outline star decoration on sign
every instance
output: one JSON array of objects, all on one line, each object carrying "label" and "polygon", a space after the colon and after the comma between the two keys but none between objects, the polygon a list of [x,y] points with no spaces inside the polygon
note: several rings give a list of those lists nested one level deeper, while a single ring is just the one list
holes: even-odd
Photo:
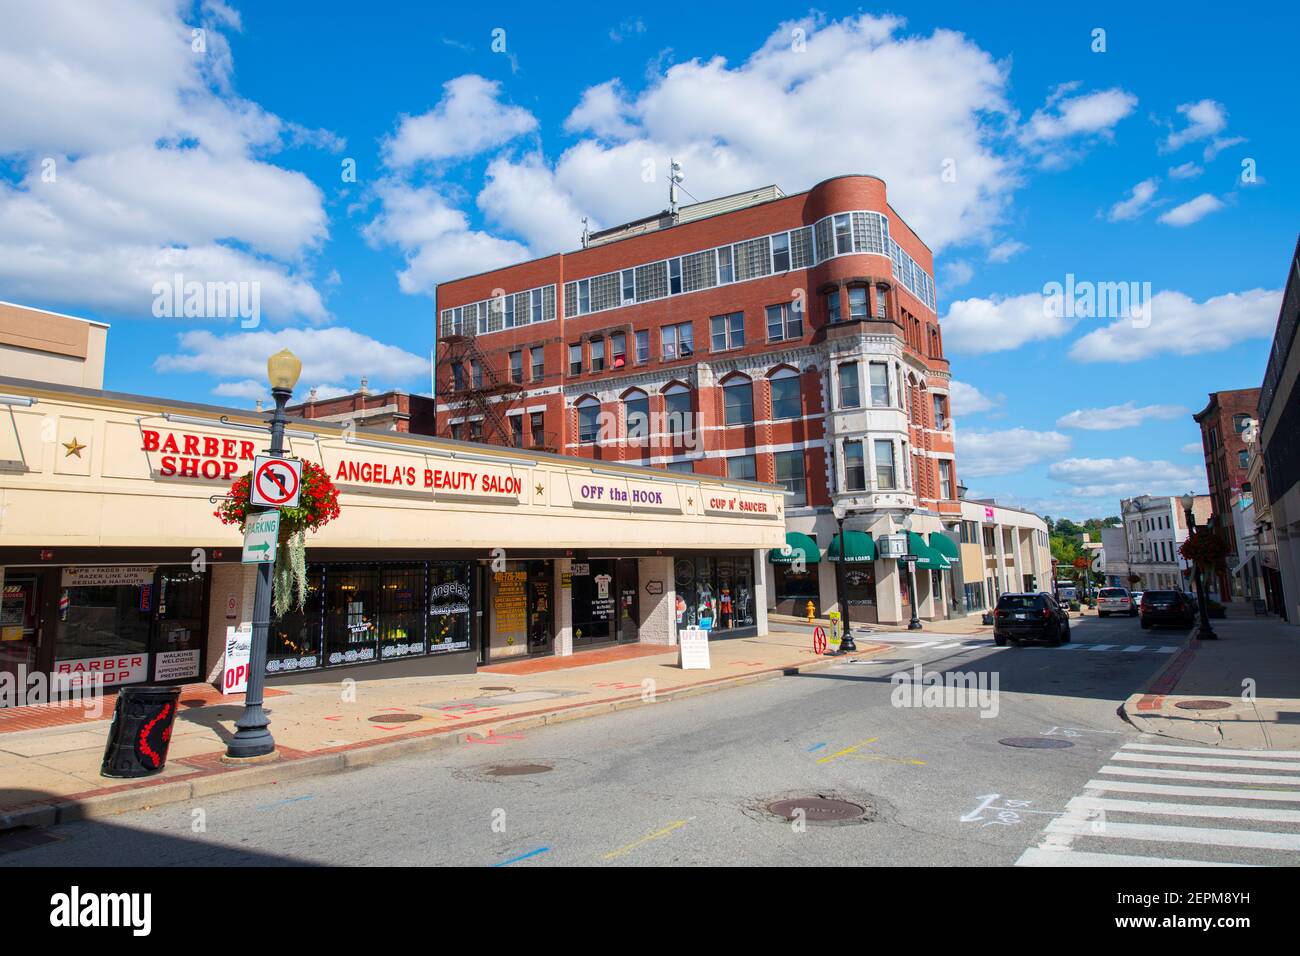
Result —
[{"label": "star decoration on sign", "polygon": [[688,497],[687,499],[688,507],[693,507],[693,498],[689,496]]},{"label": "star decoration on sign", "polygon": [[63,443],[63,446],[66,450],[65,457],[70,457],[75,456],[81,459],[81,453],[87,446],[78,442],[77,438],[74,436],[72,440],[67,443]]},{"label": "star decoration on sign", "polygon": [[545,489],[543,485],[539,483],[535,487],[535,493],[539,496],[543,494]]}]

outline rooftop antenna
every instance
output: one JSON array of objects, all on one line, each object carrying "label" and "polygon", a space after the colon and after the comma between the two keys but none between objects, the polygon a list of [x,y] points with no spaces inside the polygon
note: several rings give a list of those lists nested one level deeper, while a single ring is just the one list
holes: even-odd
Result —
[{"label": "rooftop antenna", "polygon": [[670,185],[669,194],[670,206],[669,210],[671,218],[675,224],[678,218],[678,187],[682,180],[681,167],[680,163],[674,159],[670,159]]},{"label": "rooftop antenna", "polygon": [[589,230],[589,221],[587,216],[582,218],[583,227],[581,239],[581,244],[584,249],[588,248],[590,235]]}]

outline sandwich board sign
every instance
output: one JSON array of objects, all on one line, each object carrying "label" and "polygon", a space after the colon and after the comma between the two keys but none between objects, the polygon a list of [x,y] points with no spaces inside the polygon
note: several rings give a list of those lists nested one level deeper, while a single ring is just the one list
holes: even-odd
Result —
[{"label": "sandwich board sign", "polygon": [[253,514],[245,532],[242,555],[242,564],[260,564],[274,561],[276,554],[280,522],[280,511],[267,511]]},{"label": "sandwich board sign", "polygon": [[280,508],[292,508],[298,506],[301,490],[302,463],[298,460],[268,456],[256,456],[250,491],[250,505],[257,507]]},{"label": "sandwich board sign", "polygon": [[248,669],[251,652],[252,628],[251,622],[241,622],[238,628],[231,626],[226,627],[226,640],[221,689],[223,694],[233,694],[246,692]]},{"label": "sandwich board sign", "polygon": [[709,632],[704,629],[696,627],[679,628],[678,635],[680,654],[680,669],[710,669],[710,662],[708,636]]}]

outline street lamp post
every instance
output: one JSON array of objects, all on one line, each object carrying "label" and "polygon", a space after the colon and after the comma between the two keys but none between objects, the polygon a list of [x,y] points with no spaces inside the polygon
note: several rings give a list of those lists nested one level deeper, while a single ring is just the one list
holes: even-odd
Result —
[{"label": "street lamp post", "polygon": [[[1201,640],[1217,639],[1218,635],[1209,624],[1208,607],[1200,564],[1194,561],[1193,566],[1194,577],[1196,588],[1200,623],[1196,637]],[[1181,497],[1189,536],[1197,531],[1193,511],[1195,497],[1193,493],[1189,492]]]},{"label": "street lamp post", "polygon": [[[262,562],[258,566],[254,603],[253,625],[244,708],[236,723],[236,733],[227,746],[227,758],[246,759],[267,756],[275,752],[275,743],[269,729],[269,719],[263,708],[263,697],[272,595],[272,562]],[[271,425],[270,455],[278,457],[284,453],[285,408],[301,371],[301,361],[285,348],[268,359],[268,375],[275,404]]]},{"label": "street lamp post", "polygon": [[923,628],[918,615],[918,596],[916,591],[915,556],[911,554],[912,547],[911,542],[912,516],[908,513],[903,522],[903,526],[907,539],[907,553],[908,583],[911,611],[911,618],[908,624],[908,630],[919,630]]},{"label": "street lamp post", "polygon": [[842,618],[843,630],[840,646],[841,653],[854,653],[858,650],[852,636],[851,623],[849,618],[844,577],[844,565],[847,559],[847,543],[844,536],[844,522],[846,515],[837,508],[834,513],[837,523],[840,548],[839,559],[836,563],[836,600]]}]

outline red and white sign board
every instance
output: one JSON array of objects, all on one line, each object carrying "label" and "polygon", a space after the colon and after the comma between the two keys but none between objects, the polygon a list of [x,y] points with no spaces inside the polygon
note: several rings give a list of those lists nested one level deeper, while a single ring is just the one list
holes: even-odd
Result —
[{"label": "red and white sign board", "polygon": [[679,660],[681,669],[710,669],[709,640],[709,632],[701,628],[695,627],[683,627],[678,630],[679,649],[680,653]]},{"label": "red and white sign board", "polygon": [[277,508],[292,508],[298,506],[301,489],[302,462],[298,460],[257,455],[255,461],[249,502],[254,506]]},{"label": "red and white sign board", "polygon": [[54,675],[62,687],[93,686],[95,681],[102,681],[104,688],[142,682],[148,680],[149,655],[130,653],[112,656],[69,660],[59,660],[55,662]]},{"label": "red and white sign board", "polygon": [[236,694],[245,692],[248,678],[248,669],[252,639],[252,626],[250,622],[242,622],[238,628],[227,626],[221,690],[223,694]]}]

